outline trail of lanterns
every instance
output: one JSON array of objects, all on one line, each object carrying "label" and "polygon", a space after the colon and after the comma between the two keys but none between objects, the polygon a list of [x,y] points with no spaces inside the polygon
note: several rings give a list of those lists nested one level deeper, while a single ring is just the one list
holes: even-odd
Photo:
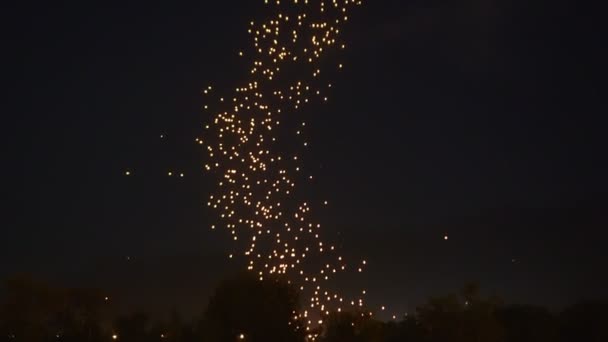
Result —
[{"label": "trail of lanterns", "polygon": [[[304,320],[308,332],[332,312],[339,312],[350,306],[364,307],[363,297],[349,300],[335,290],[330,290],[329,281],[339,273],[350,270],[361,273],[366,265],[364,260],[349,266],[334,245],[324,242],[321,236],[321,225],[311,217],[312,204],[302,200],[301,189],[310,185],[314,178],[307,173],[300,154],[310,145],[305,138],[306,121],[300,121],[295,125],[281,125],[283,120],[292,122],[309,105],[328,101],[328,94],[332,85],[325,76],[340,71],[344,64],[331,62],[335,52],[347,47],[340,39],[342,27],[349,19],[348,14],[351,9],[361,4],[361,0],[279,0],[265,1],[269,14],[267,21],[250,23],[248,28],[252,45],[237,54],[249,64],[247,79],[227,96],[215,95],[216,90],[210,86],[202,90],[207,102],[202,106],[212,119],[205,127],[204,139],[198,139],[210,156],[204,169],[217,177],[217,191],[209,196],[208,206],[218,211],[219,221],[211,229],[226,228],[235,244],[228,257],[244,256],[248,262],[247,269],[262,278],[272,275],[284,276],[300,290],[307,302],[302,312],[294,312],[294,321]],[[299,147],[290,149],[290,143]]]}]

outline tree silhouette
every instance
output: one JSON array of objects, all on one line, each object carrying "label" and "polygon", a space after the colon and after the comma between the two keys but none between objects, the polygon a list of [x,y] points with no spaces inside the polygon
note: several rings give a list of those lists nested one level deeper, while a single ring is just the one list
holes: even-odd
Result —
[{"label": "tree silhouette", "polygon": [[427,340],[441,342],[447,341],[460,342],[499,342],[504,340],[504,332],[495,314],[501,302],[495,298],[481,298],[477,285],[468,285],[458,294],[452,294],[445,296],[432,298],[424,305],[416,309],[420,324],[426,330]]},{"label": "tree silhouette", "polygon": [[[101,291],[94,289],[57,287],[25,275],[12,276],[5,281],[0,306],[0,342],[92,342],[113,341],[112,334],[116,334],[116,340],[122,342],[228,342],[232,341],[287,342],[303,342],[306,332],[302,321],[295,319],[295,313],[300,312],[297,291],[281,278],[260,280],[250,274],[241,274],[220,283],[203,314],[195,323],[184,322],[175,311],[166,321],[152,322],[145,313],[137,313],[119,317],[112,326],[106,324],[105,301]],[[399,321],[384,322],[374,319],[369,311],[360,311],[333,313],[324,319],[322,325],[313,332],[319,334],[318,342],[541,342],[608,341],[608,301],[587,301],[570,306],[557,315],[544,308],[529,306],[504,306],[498,298],[481,296],[478,285],[470,284],[457,293],[431,298],[414,313]]]},{"label": "tree silhouette", "polygon": [[298,342],[304,340],[304,330],[300,321],[294,319],[294,315],[298,310],[298,296],[296,291],[284,281],[277,278],[261,281],[249,274],[242,274],[223,282],[215,291],[204,314],[202,325],[205,336],[205,341],[216,342],[249,341],[272,342]]},{"label": "tree silhouette", "polygon": [[97,289],[79,288],[74,288],[62,291],[64,300],[60,314],[58,328],[61,332],[61,341],[83,341],[90,342],[99,341],[104,339],[104,335],[101,330],[101,323],[104,318],[104,306],[105,304],[103,292]]},{"label": "tree silhouette", "polygon": [[416,317],[407,315],[402,321],[397,323],[393,322],[387,323],[386,328],[386,342],[397,342],[406,341],[419,342],[423,342],[427,341],[427,337],[426,332],[422,326],[418,321]]},{"label": "tree silhouette", "polygon": [[121,317],[116,320],[115,327],[115,332],[121,341],[126,342],[147,342],[151,337],[150,324],[149,317],[144,313],[135,313],[130,315]]},{"label": "tree silhouette", "polygon": [[105,340],[101,327],[103,312],[103,297],[100,290],[92,289],[66,289],[54,286],[27,275],[17,275],[6,279],[5,284],[5,293],[0,311],[2,335],[12,341],[37,341],[62,341],[95,342]]},{"label": "tree silhouette", "polygon": [[505,334],[506,342],[549,342],[558,340],[558,323],[557,318],[546,309],[532,306],[523,306],[511,306],[500,309],[497,313],[498,318],[505,330]]},{"label": "tree silhouette", "polygon": [[373,319],[369,312],[357,311],[352,312],[346,312],[332,313],[326,318],[320,333],[319,341],[326,342],[356,342],[361,341],[378,342],[386,340],[387,330],[384,323]]},{"label": "tree silhouette", "polygon": [[61,310],[62,304],[61,296],[58,290],[43,282],[35,280],[31,277],[26,275],[18,275],[10,278],[5,281],[5,288],[6,294],[2,309],[5,320],[4,324],[7,335],[13,336],[20,341],[42,341],[57,333],[58,314]]},{"label": "tree silhouette", "polygon": [[560,333],[562,342],[571,342],[578,341],[593,342],[608,341],[608,301],[585,301],[572,306],[563,311],[560,316]]}]

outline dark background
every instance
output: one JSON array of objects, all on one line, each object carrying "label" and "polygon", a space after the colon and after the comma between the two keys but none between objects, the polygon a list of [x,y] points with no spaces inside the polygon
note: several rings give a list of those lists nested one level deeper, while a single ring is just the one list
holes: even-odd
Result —
[{"label": "dark background", "polygon": [[[329,209],[317,212],[329,235],[337,235],[347,255],[366,257],[370,265],[365,284],[348,284],[354,288],[367,285],[372,303],[385,303],[395,312],[407,312],[429,295],[457,289],[466,281],[478,280],[486,291],[498,293],[510,301],[548,305],[557,308],[581,298],[606,296],[608,160],[606,153],[606,110],[601,69],[604,58],[597,11],[563,1],[541,2],[494,0],[437,1],[377,1],[357,9],[345,33],[349,48],[344,58],[345,70],[338,79],[329,104],[310,113],[312,157],[305,162],[319,181],[315,196],[330,201]],[[202,172],[203,152],[194,142],[205,122],[199,90],[211,83],[218,89],[231,87],[241,76],[236,52],[248,44],[246,24],[260,12],[259,2],[237,0],[159,3],[49,2],[3,5],[3,78],[6,88],[2,116],[2,196],[0,276],[27,271],[58,282],[104,287],[120,310],[135,307],[162,312],[174,306],[191,313],[201,311],[213,286],[238,267],[226,260],[224,235],[208,230],[210,219],[203,205],[212,185]],[[169,170],[186,174],[184,178],[166,177]]]}]

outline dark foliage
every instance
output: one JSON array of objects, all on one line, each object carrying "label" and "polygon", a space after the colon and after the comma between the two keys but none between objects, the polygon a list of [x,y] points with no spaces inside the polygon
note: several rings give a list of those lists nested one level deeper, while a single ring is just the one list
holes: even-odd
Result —
[{"label": "dark foliage", "polygon": [[[115,341],[132,342],[227,342],[231,341],[290,342],[303,342],[305,335],[304,323],[294,319],[294,313],[300,309],[297,292],[288,284],[278,279],[259,280],[245,273],[222,282],[199,317],[189,322],[184,322],[177,313],[173,313],[164,321],[155,321],[142,312],[111,319],[105,311],[104,298],[101,291],[93,289],[63,289],[26,276],[18,276],[6,279],[0,308],[0,342],[48,342],[53,341],[84,342]],[[573,305],[558,313],[554,313],[544,308],[532,306],[507,306],[495,297],[485,297],[480,294],[477,286],[469,285],[458,293],[431,298],[414,313],[399,321],[384,322],[377,320],[367,311],[339,312],[326,317],[318,332],[320,342],[539,342],[608,341],[608,301],[586,301]]]},{"label": "dark foliage", "polygon": [[224,281],[213,295],[205,312],[202,324],[206,340],[215,342],[234,341],[241,337],[248,341],[274,341],[295,342],[304,340],[304,332],[301,322],[293,319],[298,309],[298,296],[296,291],[286,283],[277,279],[269,279],[262,281],[248,274]]}]

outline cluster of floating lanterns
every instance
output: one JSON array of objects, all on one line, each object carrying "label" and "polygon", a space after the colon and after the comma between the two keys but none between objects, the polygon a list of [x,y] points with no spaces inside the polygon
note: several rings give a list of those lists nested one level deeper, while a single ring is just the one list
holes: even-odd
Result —
[{"label": "cluster of floating lanterns", "polygon": [[[248,67],[244,80],[226,95],[219,94],[211,85],[202,90],[205,98],[204,110],[211,119],[205,127],[203,137],[196,140],[207,152],[209,157],[204,169],[217,178],[216,191],[209,196],[207,205],[217,211],[219,221],[210,229],[227,229],[235,247],[228,254],[229,258],[244,257],[249,271],[255,273],[261,280],[272,275],[283,277],[301,291],[306,302],[301,312],[294,312],[294,320],[305,322],[304,327],[308,332],[332,312],[339,312],[349,307],[364,307],[364,298],[346,299],[328,282],[344,271],[364,272],[366,260],[348,265],[334,245],[323,241],[321,227],[312,214],[313,206],[299,190],[310,185],[314,178],[306,170],[302,155],[310,143],[305,139],[306,121],[301,119],[308,107],[327,101],[332,84],[326,76],[342,70],[343,63],[331,63],[337,52],[346,48],[341,39],[343,25],[348,21],[350,9],[362,4],[360,0],[263,0],[269,12],[268,19],[261,22],[251,21],[247,28],[252,40],[249,48],[236,52]],[[298,122],[291,125],[281,124],[285,121]]]}]

